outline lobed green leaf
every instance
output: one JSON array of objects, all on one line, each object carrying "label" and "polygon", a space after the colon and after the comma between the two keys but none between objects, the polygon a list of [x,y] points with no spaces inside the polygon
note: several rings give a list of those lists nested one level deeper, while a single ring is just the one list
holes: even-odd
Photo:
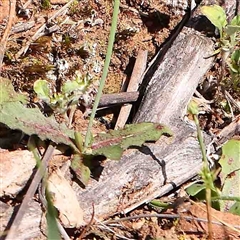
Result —
[{"label": "lobed green leaf", "polygon": [[34,82],[33,88],[37,95],[39,99],[40,99],[46,102],[47,103],[51,102],[50,101],[50,97],[51,93],[50,89],[49,84],[46,80],[38,80]]},{"label": "lobed green leaf", "polygon": [[155,123],[145,122],[146,123],[141,123],[126,125],[124,129],[118,130],[111,130],[107,133],[101,133],[97,135],[94,139],[93,143],[90,148],[86,149],[86,154],[99,155],[103,155],[108,158],[117,160],[121,158],[123,151],[131,146],[141,146],[144,142],[151,141],[156,141],[160,138],[162,134],[172,135],[172,132],[166,127],[160,124]]},{"label": "lobed green leaf", "polygon": [[29,135],[37,135],[41,140],[45,140],[49,139],[56,143],[62,143],[67,145],[78,151],[76,147],[73,143],[71,139],[75,138],[74,137],[74,132],[66,127],[65,125],[57,123],[53,117],[46,117],[42,114],[40,110],[36,108],[27,108],[19,102],[8,102],[0,105],[0,113],[1,117],[0,122],[6,125],[12,129],[17,129]]},{"label": "lobed green leaf", "polygon": [[[221,168],[220,178],[223,186],[222,190],[222,194],[226,196],[240,196],[240,187],[239,189],[240,183],[240,140],[238,139],[232,139],[223,145],[222,150],[222,155],[220,160],[219,161],[220,166],[221,164],[222,170]],[[232,201],[221,201],[221,209],[224,210],[229,210],[232,206],[233,205]]]}]

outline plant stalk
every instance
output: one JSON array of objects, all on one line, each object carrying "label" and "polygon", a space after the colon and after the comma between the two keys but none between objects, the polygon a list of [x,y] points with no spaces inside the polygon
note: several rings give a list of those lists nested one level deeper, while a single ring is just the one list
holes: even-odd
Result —
[{"label": "plant stalk", "polygon": [[211,203],[211,177],[211,173],[208,166],[208,162],[207,160],[205,144],[204,145],[202,133],[200,127],[198,118],[196,114],[193,115],[197,130],[197,135],[199,143],[203,158],[203,164],[204,162],[203,169],[204,180],[206,187],[206,202],[207,210],[208,228],[208,239],[211,240],[213,239],[212,234],[212,222]]},{"label": "plant stalk", "polygon": [[114,5],[113,15],[111,24],[111,28],[109,38],[107,51],[103,71],[101,78],[100,83],[93,107],[90,118],[85,139],[84,147],[86,148],[89,146],[91,139],[91,131],[93,124],[93,122],[102,93],[105,83],[111,58],[115,36],[116,31],[117,27],[117,23],[118,15],[119,10],[120,0],[115,0]]}]

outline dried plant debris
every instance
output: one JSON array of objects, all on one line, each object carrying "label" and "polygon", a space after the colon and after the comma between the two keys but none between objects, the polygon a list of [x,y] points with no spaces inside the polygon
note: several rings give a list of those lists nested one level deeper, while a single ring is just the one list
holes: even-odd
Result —
[{"label": "dried plant debris", "polygon": [[[71,81],[74,77],[75,72],[79,71],[81,75],[88,75],[94,84],[100,77],[105,57],[113,7],[112,2],[106,1],[92,1],[73,1],[66,7],[67,1],[41,1],[41,4],[31,3],[23,1],[19,4],[16,19],[16,24],[12,30],[11,38],[8,42],[7,49],[4,60],[4,67],[1,75],[9,78],[13,83],[16,90],[20,90],[28,93],[33,101],[35,95],[33,91],[33,83],[37,80],[42,79],[48,81],[51,86],[59,91],[62,85],[66,81]],[[181,19],[184,11],[177,13],[169,3],[164,4],[154,0],[150,3],[135,1],[126,2],[122,2],[116,39],[108,78],[106,83],[105,92],[119,92],[122,80],[131,72],[132,59],[140,49],[145,49],[149,51],[149,59],[156,53],[156,47],[163,43],[173,29]]]},{"label": "dried plant debris", "polygon": [[81,209],[78,201],[76,195],[68,181],[65,179],[64,175],[60,169],[55,169],[50,175],[48,179],[48,190],[51,195],[53,199],[53,205],[58,209],[59,213],[59,218],[64,227],[68,228],[79,227],[86,224],[83,220],[83,213],[82,209]]}]

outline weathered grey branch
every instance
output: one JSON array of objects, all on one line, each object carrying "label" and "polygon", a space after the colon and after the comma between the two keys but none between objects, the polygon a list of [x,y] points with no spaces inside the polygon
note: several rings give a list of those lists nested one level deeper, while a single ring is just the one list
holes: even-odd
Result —
[{"label": "weathered grey branch", "polygon": [[181,120],[187,104],[194,92],[199,82],[212,64],[212,59],[205,59],[206,54],[211,54],[213,43],[208,39],[195,33],[191,30],[184,29],[186,31],[181,33],[172,47],[167,53],[162,63],[151,80],[142,104],[134,121],[139,122],[147,121],[160,122],[166,124],[173,130],[175,136],[170,139],[165,138],[154,144],[149,144],[137,150],[131,150],[127,151],[118,163],[110,161],[106,164],[101,177],[99,181],[90,184],[84,191],[75,186],[83,209],[88,209],[89,203],[94,203],[96,217],[103,218],[118,212],[126,212],[134,208],[139,205],[167,192],[197,174],[201,167],[202,158],[196,136],[195,130]]}]

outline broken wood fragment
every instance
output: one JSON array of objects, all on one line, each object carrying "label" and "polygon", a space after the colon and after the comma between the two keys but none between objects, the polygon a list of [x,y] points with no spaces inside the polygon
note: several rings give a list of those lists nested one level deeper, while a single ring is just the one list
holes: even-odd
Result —
[{"label": "broken wood fragment", "polygon": [[122,104],[129,103],[137,101],[139,94],[140,93],[136,91],[134,92],[125,92],[109,94],[103,94],[100,100],[100,102],[98,106],[99,107],[112,106],[110,105]]},{"label": "broken wood fragment", "polygon": [[[137,91],[139,87],[142,82],[142,76],[146,68],[147,62],[147,51],[139,51],[139,53],[138,53],[131,77],[127,88],[127,92],[132,92]],[[126,105],[121,107],[116,124],[115,125],[115,129],[123,128],[126,123],[129,116],[130,112],[132,108],[132,105]]]}]

